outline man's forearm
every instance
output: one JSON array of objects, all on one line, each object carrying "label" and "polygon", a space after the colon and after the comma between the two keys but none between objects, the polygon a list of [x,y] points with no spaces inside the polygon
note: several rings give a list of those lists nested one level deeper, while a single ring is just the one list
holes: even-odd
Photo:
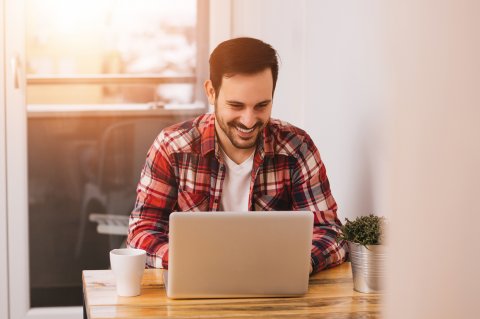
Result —
[{"label": "man's forearm", "polygon": [[327,268],[333,267],[344,262],[346,258],[345,244],[343,241],[337,242],[336,235],[337,237],[337,232],[330,226],[315,226],[313,231],[312,250],[311,254],[312,258],[312,268],[314,273]]},{"label": "man's forearm", "polygon": [[155,222],[132,217],[130,220],[128,237],[127,238],[127,245],[130,247],[142,249],[146,251],[147,255],[146,263],[148,267],[157,268],[168,268],[168,234],[163,230],[158,228]]}]

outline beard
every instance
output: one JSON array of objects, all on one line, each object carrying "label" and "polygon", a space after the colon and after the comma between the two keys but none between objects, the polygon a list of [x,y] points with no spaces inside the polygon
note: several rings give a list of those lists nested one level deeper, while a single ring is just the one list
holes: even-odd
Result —
[{"label": "beard", "polygon": [[[261,133],[266,125],[267,124],[259,120],[253,127],[248,128],[239,122],[235,121],[226,122],[218,115],[217,111],[217,107],[215,107],[215,115],[216,123],[223,132],[228,138],[230,142],[235,148],[242,149],[250,149],[256,146],[259,139]],[[246,131],[252,131],[247,133],[239,131],[239,129]]]}]

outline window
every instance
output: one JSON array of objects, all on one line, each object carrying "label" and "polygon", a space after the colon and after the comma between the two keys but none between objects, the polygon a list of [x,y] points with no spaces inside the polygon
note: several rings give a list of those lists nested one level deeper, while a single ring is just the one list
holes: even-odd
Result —
[{"label": "window", "polygon": [[41,109],[48,110],[47,105],[56,105],[50,110],[59,110],[61,106],[85,105],[85,109],[99,106],[124,104],[137,105],[139,109],[158,108],[174,108],[181,105],[201,106],[204,101],[203,95],[197,87],[198,80],[206,77],[206,68],[198,65],[197,61],[205,64],[207,57],[206,1],[186,0],[88,0],[78,1],[48,0],[29,0],[27,7],[27,101],[30,111]]},{"label": "window", "polygon": [[[208,1],[204,0],[26,0],[27,109],[28,117],[28,171],[30,278],[31,307],[46,307],[82,305],[81,271],[85,269],[107,269],[109,265],[109,250],[121,246],[126,236],[124,221],[132,210],[136,194],[135,190],[149,147],[162,128],[193,117],[206,111],[202,82],[207,77],[208,45]],[[98,222],[107,220],[119,223],[112,228]]]}]

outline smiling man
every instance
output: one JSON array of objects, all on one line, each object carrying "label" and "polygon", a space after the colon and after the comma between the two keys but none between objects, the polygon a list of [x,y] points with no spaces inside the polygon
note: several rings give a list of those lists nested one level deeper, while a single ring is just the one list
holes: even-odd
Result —
[{"label": "smiling man", "polygon": [[[306,132],[287,123],[271,118],[272,104],[278,73],[277,52],[269,45],[254,38],[238,38],[222,42],[212,53],[210,59],[210,79],[205,82],[205,91],[210,104],[214,105],[215,114],[204,114],[195,119],[166,128],[159,135],[148,152],[147,158],[137,190],[137,199],[130,220],[127,245],[147,250],[147,263],[149,267],[168,268],[168,223],[170,213],[174,211],[239,211],[300,210],[312,211],[314,215],[313,236],[311,259],[311,273],[340,264],[345,260],[345,243],[335,241],[340,222],[336,215],[337,205],[331,193],[325,167],[313,142]],[[272,260],[272,266],[283,261],[281,255],[277,260]]]}]

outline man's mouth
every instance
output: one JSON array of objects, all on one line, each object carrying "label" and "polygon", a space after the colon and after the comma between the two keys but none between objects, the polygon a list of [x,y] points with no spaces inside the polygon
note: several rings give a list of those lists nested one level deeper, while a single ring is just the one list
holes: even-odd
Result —
[{"label": "man's mouth", "polygon": [[256,126],[252,127],[253,128],[247,129],[241,128],[237,126],[235,126],[236,129],[243,133],[247,134],[253,132],[255,130]]}]

